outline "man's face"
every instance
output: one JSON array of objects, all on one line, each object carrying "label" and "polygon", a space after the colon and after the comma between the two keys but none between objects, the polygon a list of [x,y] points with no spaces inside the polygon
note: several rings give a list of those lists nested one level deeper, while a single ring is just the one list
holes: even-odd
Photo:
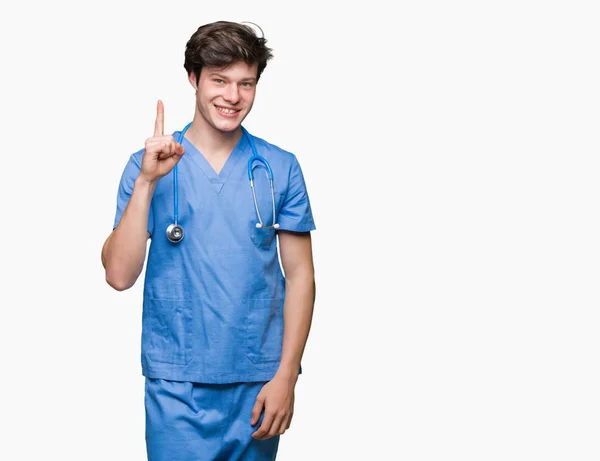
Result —
[{"label": "man's face", "polygon": [[250,66],[241,61],[224,68],[205,67],[201,70],[199,82],[196,87],[196,78],[195,74],[190,74],[190,83],[197,89],[196,104],[199,112],[207,123],[216,129],[225,132],[230,132],[236,130],[251,110],[255,97],[256,89],[257,63]]}]

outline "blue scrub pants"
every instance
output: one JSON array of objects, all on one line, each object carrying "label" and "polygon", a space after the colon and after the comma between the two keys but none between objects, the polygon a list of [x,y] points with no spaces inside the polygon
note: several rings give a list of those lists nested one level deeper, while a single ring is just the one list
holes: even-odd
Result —
[{"label": "blue scrub pants", "polygon": [[250,424],[256,397],[265,383],[204,384],[189,382],[179,382],[160,379],[146,378],[145,391],[146,426],[146,442],[148,461],[275,461],[280,435],[264,440],[256,440],[250,436],[260,425],[262,418],[254,427]]}]

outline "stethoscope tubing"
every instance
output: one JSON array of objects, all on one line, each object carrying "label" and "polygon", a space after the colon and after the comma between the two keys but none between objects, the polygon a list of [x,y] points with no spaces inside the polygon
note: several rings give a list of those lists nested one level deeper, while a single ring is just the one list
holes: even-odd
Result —
[{"label": "stethoscope tubing", "polygon": [[[179,191],[178,182],[178,164],[176,164],[173,169],[173,182],[174,192],[173,190],[174,198],[174,222],[177,227],[178,223],[178,189]],[[194,122],[189,122],[180,133],[178,137],[178,142],[181,146],[185,134],[192,124]]]},{"label": "stethoscope tubing", "polygon": [[[276,215],[273,172],[267,160],[258,154],[255,144],[252,137],[244,127],[241,127],[243,134],[247,139],[250,145],[252,151],[252,155],[248,162],[248,177],[252,192],[255,209],[258,219],[257,228],[263,228],[267,229],[271,228],[278,229],[280,225],[276,223]],[[259,162],[265,167],[269,182],[272,204],[273,224],[268,226],[263,223],[258,204],[254,184],[254,162]],[[179,190],[178,179],[178,163],[173,167],[173,186],[174,208],[174,223],[167,228],[167,237],[171,242],[177,243],[183,239],[183,229],[179,226],[178,221],[179,216],[178,213]],[[185,134],[192,124],[190,121],[179,134],[177,142],[181,145],[183,141]],[[174,231],[176,236],[174,238]]]}]

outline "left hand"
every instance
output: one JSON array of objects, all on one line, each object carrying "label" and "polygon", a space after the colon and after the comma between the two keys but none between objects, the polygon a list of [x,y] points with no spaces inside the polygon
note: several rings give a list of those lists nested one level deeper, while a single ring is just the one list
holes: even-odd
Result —
[{"label": "left hand", "polygon": [[295,383],[281,376],[276,376],[270,381],[264,385],[257,397],[252,413],[251,425],[255,425],[259,421],[261,413],[264,408],[264,416],[261,425],[252,435],[253,438],[260,440],[265,440],[274,436],[283,434],[290,426],[293,414],[294,400],[294,391]]}]

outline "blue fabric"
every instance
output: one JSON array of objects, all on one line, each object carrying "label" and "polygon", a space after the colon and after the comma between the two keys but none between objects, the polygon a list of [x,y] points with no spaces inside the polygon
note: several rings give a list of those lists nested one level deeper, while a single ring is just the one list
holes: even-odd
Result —
[{"label": "blue fabric", "polygon": [[255,440],[250,435],[259,428],[261,420],[256,426],[251,426],[252,411],[256,398],[264,383],[239,384],[203,384],[146,378],[145,402],[146,416],[146,442],[148,461],[273,461],[276,457],[280,436],[275,436],[266,440]]},{"label": "blue fabric", "polygon": [[[129,201],[134,187],[134,183],[139,174],[141,167],[141,163],[143,150],[130,156],[128,163],[127,163],[121,176],[117,197],[117,208],[113,228],[116,228]],[[149,211],[148,224],[147,230],[152,236],[154,229],[154,222],[152,206]]]},{"label": "blue fabric", "polygon": [[[279,260],[275,229],[256,229],[257,218],[247,174],[247,164],[252,154],[250,144],[243,135],[218,175],[203,156],[185,138],[182,143],[186,151],[179,164],[179,224],[184,228],[185,238],[175,245],[167,240],[165,230],[173,221],[173,172],[159,180],[152,199],[148,227],[152,235],[146,270],[142,323],[142,370],[146,377],[205,383],[257,382],[271,380],[279,366],[283,333],[283,305],[285,294],[285,283]],[[281,230],[308,232],[315,229],[310,203],[300,165],[294,155],[259,138],[254,138],[258,153],[267,159],[273,171],[277,219]],[[129,199],[143,154],[143,150],[133,154],[124,172],[118,196],[116,226]],[[263,223],[271,224],[273,219],[270,190],[264,167],[257,163],[254,172],[257,198]]]}]

